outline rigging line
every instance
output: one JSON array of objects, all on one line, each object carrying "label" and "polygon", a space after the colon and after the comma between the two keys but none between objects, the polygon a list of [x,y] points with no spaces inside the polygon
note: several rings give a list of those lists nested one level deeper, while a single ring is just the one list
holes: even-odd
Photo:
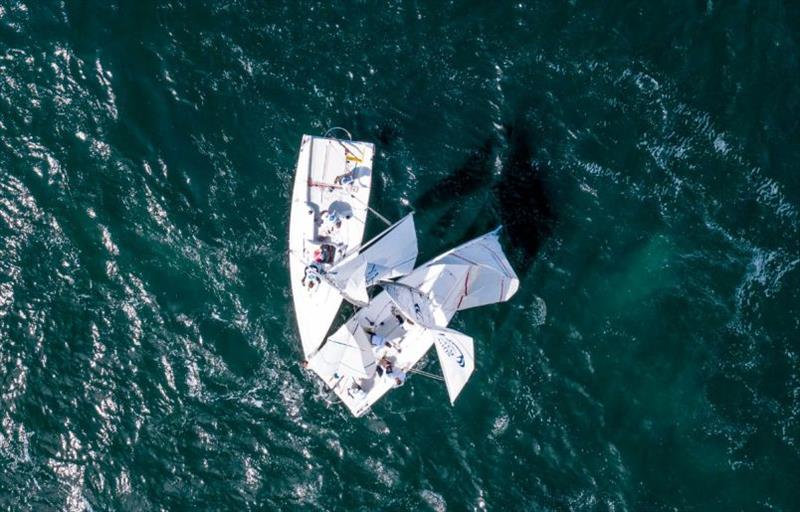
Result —
[{"label": "rigging line", "polygon": [[440,381],[444,381],[444,377],[436,375],[422,370],[414,369],[413,368],[408,370],[409,373],[413,373],[417,374],[436,380]]},{"label": "rigging line", "polygon": [[336,389],[343,380],[344,380],[345,376],[343,374],[342,376],[338,378],[338,379],[332,387],[328,390],[327,395],[328,396],[335,392]]},{"label": "rigging line", "polygon": [[307,262],[303,261],[303,259],[296,252],[291,249],[287,251],[289,255],[294,257],[298,262],[304,266],[308,266],[310,264]]},{"label": "rigging line", "polygon": [[393,224],[388,219],[372,208],[367,204],[362,201],[353,194],[351,194],[350,197],[365,207],[372,213],[375,215],[388,226],[390,226]]},{"label": "rigging line", "polygon": [[362,155],[358,156],[345,145],[341,140],[337,138],[333,138],[343,149],[345,153],[346,160],[348,160],[348,156],[354,157],[358,163],[362,163],[364,157],[363,153],[359,148],[358,151]]},{"label": "rigging line", "polygon": [[336,189],[345,189],[344,185],[333,184],[324,182],[316,181],[308,177],[308,187],[314,187]]}]

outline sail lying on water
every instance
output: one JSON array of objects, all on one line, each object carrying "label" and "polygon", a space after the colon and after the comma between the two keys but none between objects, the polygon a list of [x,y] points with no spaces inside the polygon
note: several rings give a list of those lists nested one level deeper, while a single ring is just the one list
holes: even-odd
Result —
[{"label": "sail lying on water", "polygon": [[418,252],[416,233],[412,214],[408,214],[400,220],[366,243],[357,252],[347,256],[327,273],[330,280],[346,299],[359,306],[366,306],[369,300],[366,288],[383,280],[392,279],[408,274],[413,269]]}]

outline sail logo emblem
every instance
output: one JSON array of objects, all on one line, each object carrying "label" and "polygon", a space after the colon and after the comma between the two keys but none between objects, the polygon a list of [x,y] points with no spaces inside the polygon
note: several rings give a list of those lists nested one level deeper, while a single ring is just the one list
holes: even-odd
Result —
[{"label": "sail logo emblem", "polygon": [[379,269],[376,265],[372,263],[368,263],[365,275],[365,281],[368,285],[372,285],[379,276]]},{"label": "sail logo emblem", "polygon": [[458,365],[463,368],[465,365],[465,358],[460,348],[453,342],[445,336],[441,335],[440,334],[439,339],[440,345],[444,353],[449,357],[454,358]]}]

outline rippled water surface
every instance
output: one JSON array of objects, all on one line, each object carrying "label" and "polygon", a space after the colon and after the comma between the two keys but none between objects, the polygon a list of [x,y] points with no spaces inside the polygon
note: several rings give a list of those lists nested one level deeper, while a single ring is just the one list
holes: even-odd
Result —
[{"label": "rippled water surface", "polygon": [[[796,2],[418,2],[197,2],[0,0],[0,510],[614,510],[796,510],[800,501],[800,136],[800,11]],[[453,326],[476,337],[477,372],[453,408],[441,383],[417,376],[360,420],[328,401],[320,384],[297,366],[300,351],[287,280],[287,209],[299,137],[339,124],[378,146],[373,206],[394,219],[415,208],[423,260],[498,223],[523,287],[510,303],[459,313]],[[439,371],[433,355],[425,369]]]}]

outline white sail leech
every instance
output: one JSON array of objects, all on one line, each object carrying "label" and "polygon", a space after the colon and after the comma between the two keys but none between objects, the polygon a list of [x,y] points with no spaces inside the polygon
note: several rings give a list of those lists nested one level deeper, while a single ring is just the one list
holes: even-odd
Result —
[{"label": "white sail leech", "polygon": [[460,246],[435,258],[399,281],[402,283],[417,288],[427,294],[431,301],[439,305],[442,314],[449,320],[456,311],[509,300],[519,288],[519,280],[500,247],[498,237],[498,229]]},{"label": "white sail leech", "polygon": [[440,263],[447,265],[462,265],[466,264],[471,267],[465,278],[465,291],[462,298],[459,302],[457,309],[462,310],[474,307],[505,301],[515,294],[519,286],[519,281],[517,276],[504,254],[499,243],[498,231],[496,230],[455,250],[441,259]]}]

